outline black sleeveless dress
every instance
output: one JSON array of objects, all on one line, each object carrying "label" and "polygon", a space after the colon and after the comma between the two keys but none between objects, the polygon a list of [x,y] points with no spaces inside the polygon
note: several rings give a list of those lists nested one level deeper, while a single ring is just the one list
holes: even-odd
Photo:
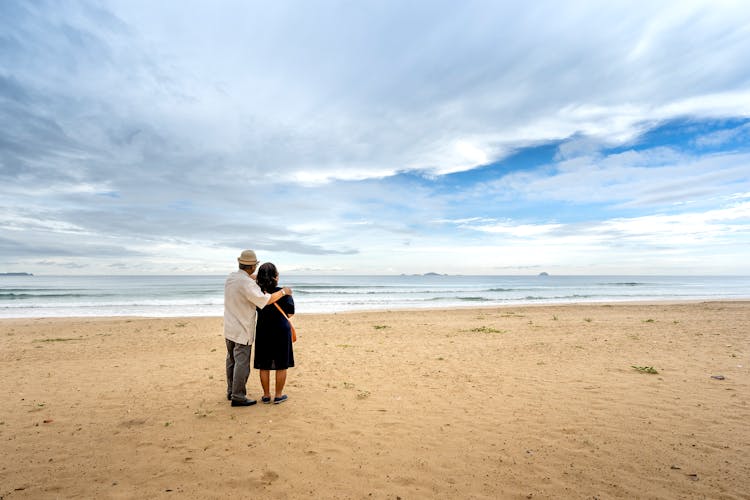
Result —
[{"label": "black sleeveless dress", "polygon": [[[294,366],[294,360],[290,326],[288,321],[281,313],[274,304],[270,304],[259,310],[256,327],[255,348],[254,368],[262,370],[283,370]],[[276,302],[284,311],[287,315],[294,314],[295,308],[292,296],[286,295]],[[277,287],[275,291],[282,289]]]}]

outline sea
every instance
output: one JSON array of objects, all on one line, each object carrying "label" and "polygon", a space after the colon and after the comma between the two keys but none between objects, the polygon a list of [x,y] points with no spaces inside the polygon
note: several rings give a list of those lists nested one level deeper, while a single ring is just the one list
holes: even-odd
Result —
[{"label": "sea", "polygon": [[[635,301],[677,301],[750,299],[750,276],[466,276],[429,274],[424,275],[362,276],[283,275],[281,284],[292,288],[297,313],[330,313],[361,310],[382,310],[542,304],[589,303],[609,303]],[[151,275],[147,276],[0,276],[0,318],[130,316],[154,317],[221,316],[223,312],[223,287],[226,276]]]}]

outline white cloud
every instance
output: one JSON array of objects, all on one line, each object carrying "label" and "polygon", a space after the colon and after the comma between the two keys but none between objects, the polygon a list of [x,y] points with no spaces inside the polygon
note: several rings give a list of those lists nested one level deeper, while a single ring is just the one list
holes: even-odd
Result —
[{"label": "white cloud", "polygon": [[690,274],[731,270],[737,273],[750,272],[747,259],[738,258],[737,248],[747,248],[750,244],[750,202],[743,201],[720,208],[703,211],[687,211],[675,214],[658,214],[635,217],[620,217],[598,221],[554,224],[532,224],[507,221],[490,225],[484,224],[473,225],[461,222],[456,225],[486,235],[481,243],[468,243],[457,250],[442,246],[414,246],[408,251],[422,254],[420,261],[425,264],[440,261],[435,258],[450,252],[460,256],[462,265],[480,272],[488,266],[507,270],[510,262],[513,267],[543,267],[556,270],[560,273],[581,273],[586,274],[609,273],[621,274],[625,270],[630,273],[685,273]]},{"label": "white cloud", "polygon": [[[471,248],[471,265],[551,265],[551,257],[575,266],[598,251],[628,259],[612,250],[608,234],[657,246],[659,230],[677,239],[680,231],[696,245],[744,234],[742,219],[701,219],[684,222],[680,213],[708,213],[735,194],[750,192],[750,156],[741,149],[696,157],[672,146],[603,156],[604,147],[637,144],[642,133],[671,118],[750,117],[748,13],[744,3],[715,2],[598,4],[538,2],[531,8],[517,3],[421,1],[393,5],[352,2],[279,3],[269,2],[178,3],[111,0],[93,6],[86,3],[56,5],[0,2],[0,27],[8,44],[0,54],[4,74],[0,76],[0,180],[5,206],[26,206],[1,220],[18,238],[2,248],[15,259],[36,246],[44,256],[93,248],[105,260],[117,246],[164,266],[178,248],[189,248],[198,260],[184,259],[186,269],[200,269],[204,262],[233,259],[235,246],[249,244],[283,257],[300,269],[380,269],[455,262],[457,249]],[[537,171],[512,173],[470,191],[445,174],[467,171],[550,141],[564,141],[554,162]],[[536,213],[561,207],[589,207],[605,206],[586,226]],[[709,133],[694,142],[701,148],[745,141],[746,124],[732,131]],[[503,206],[528,205],[529,216],[514,224],[503,212]],[[449,220],[459,230],[446,235]],[[500,251],[489,239],[509,246]]]},{"label": "white cloud", "polygon": [[[603,220],[574,223],[540,224],[515,223],[511,221],[473,225],[469,223],[460,223],[459,227],[476,231],[498,235],[502,237],[522,238],[525,244],[535,244],[543,247],[556,246],[562,244],[619,246],[670,247],[685,244],[695,244],[708,245],[737,238],[750,239],[750,201],[744,201],[719,208],[702,212],[688,211],[675,214],[657,214],[634,217],[621,217]],[[503,244],[510,242],[503,239]]]},{"label": "white cloud", "polygon": [[84,228],[73,223],[57,218],[55,214],[49,211],[40,214],[27,210],[19,209],[15,207],[0,207],[0,228],[4,231],[25,232],[38,231],[60,235],[69,234],[82,234],[86,233]]},{"label": "white cloud", "polygon": [[624,241],[633,244],[642,244],[650,246],[711,245],[739,237],[750,241],[750,201],[733,206],[704,212],[689,212],[673,215],[651,215],[633,218],[620,218],[606,221],[586,232],[598,238],[616,238],[620,243]]},{"label": "white cloud", "polygon": [[[610,144],[632,141],[648,123],[684,116],[750,116],[750,93],[746,89],[748,66],[739,62],[750,50],[746,29],[747,16],[743,4],[666,4],[643,2],[626,6],[537,4],[533,10],[502,4],[458,4],[443,2],[402,6],[397,17],[387,8],[363,14],[363,6],[331,4],[286,6],[263,3],[228,3],[218,7],[193,4],[187,14],[183,5],[110,1],[113,17],[106,24],[83,8],[55,13],[89,39],[88,45],[67,47],[63,36],[46,35],[76,62],[73,76],[58,57],[40,61],[31,68],[19,63],[11,68],[21,80],[59,99],[86,97],[62,124],[82,142],[106,140],[97,127],[85,126],[92,113],[152,126],[169,145],[188,155],[213,154],[235,163],[252,159],[247,168],[261,174],[265,165],[280,167],[279,177],[304,184],[383,177],[408,169],[437,175],[479,167],[522,147],[582,134]],[[382,27],[388,25],[390,44],[382,43]],[[108,64],[89,64],[98,55]]]},{"label": "white cloud", "polygon": [[510,197],[519,196],[526,200],[541,201],[563,201],[584,205],[597,203],[630,208],[660,205],[676,205],[689,202],[701,202],[729,196],[736,192],[750,188],[750,154],[740,153],[715,154],[707,156],[691,156],[666,147],[660,147],[641,151],[632,150],[607,156],[595,155],[567,159],[537,170],[511,173],[476,189],[471,196],[493,196]]},{"label": "white cloud", "polygon": [[750,123],[747,123],[740,126],[724,130],[722,130],[705,134],[695,139],[694,143],[698,146],[705,147],[715,147],[723,145],[734,140],[745,140],[750,139]]},{"label": "white cloud", "polygon": [[[359,168],[351,165],[351,167],[342,167],[323,170],[316,169],[302,170],[291,173],[289,180],[305,185],[312,186],[329,183],[335,181],[356,181],[370,179],[379,179],[391,176],[397,173],[394,169]],[[273,180],[272,176],[269,180]]]},{"label": "white cloud", "polygon": [[470,229],[486,233],[499,234],[520,238],[535,237],[551,233],[564,226],[561,224],[514,224],[510,222],[496,222],[498,223],[473,225],[469,224],[460,225],[459,227]]}]

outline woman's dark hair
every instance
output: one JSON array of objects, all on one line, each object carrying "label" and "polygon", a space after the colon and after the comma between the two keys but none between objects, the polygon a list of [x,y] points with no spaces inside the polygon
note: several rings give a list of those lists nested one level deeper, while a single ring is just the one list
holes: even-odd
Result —
[{"label": "woman's dark hair", "polygon": [[270,263],[264,263],[259,267],[257,274],[257,283],[263,292],[268,293],[273,293],[278,283],[278,273],[274,264]]}]

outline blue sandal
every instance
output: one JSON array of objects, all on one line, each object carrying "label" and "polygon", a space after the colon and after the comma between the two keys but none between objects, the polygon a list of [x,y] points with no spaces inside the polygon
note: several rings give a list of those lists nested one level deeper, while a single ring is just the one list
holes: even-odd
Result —
[{"label": "blue sandal", "polygon": [[288,396],[286,395],[282,395],[282,396],[274,398],[273,404],[279,404],[287,400],[288,398]]},{"label": "blue sandal", "polygon": [[262,396],[261,401],[265,404],[269,404],[271,401],[271,397]]}]

